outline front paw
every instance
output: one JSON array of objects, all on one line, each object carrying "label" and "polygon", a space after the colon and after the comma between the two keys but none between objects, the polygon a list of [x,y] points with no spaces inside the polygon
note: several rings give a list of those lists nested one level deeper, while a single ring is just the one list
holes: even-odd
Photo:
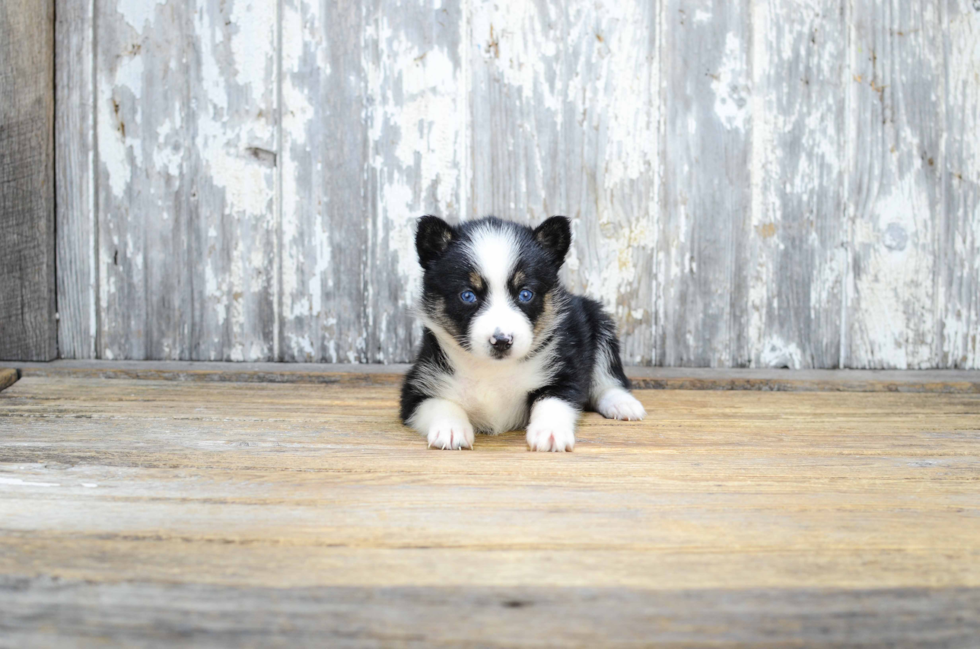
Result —
[{"label": "front paw", "polygon": [[557,452],[573,451],[575,443],[574,431],[579,414],[578,409],[562,399],[554,397],[548,397],[539,400],[533,405],[526,436],[528,448],[532,451]]},{"label": "front paw", "polygon": [[599,400],[595,409],[606,418],[627,421],[640,421],[645,417],[646,411],[640,402],[631,394],[625,390],[616,388],[608,390]]},{"label": "front paw", "polygon": [[528,449],[532,451],[551,452],[571,452],[574,448],[575,443],[574,430],[558,426],[532,423],[527,430],[526,438]]},{"label": "front paw", "polygon": [[428,446],[432,448],[448,450],[472,449],[474,440],[474,429],[468,422],[457,420],[444,420],[435,422],[429,429],[427,434]]}]

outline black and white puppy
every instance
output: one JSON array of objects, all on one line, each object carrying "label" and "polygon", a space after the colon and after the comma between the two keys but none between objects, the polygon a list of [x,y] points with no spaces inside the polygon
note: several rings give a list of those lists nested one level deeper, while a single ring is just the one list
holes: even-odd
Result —
[{"label": "black and white puppy", "polygon": [[430,447],[445,449],[473,448],[474,432],[494,434],[525,427],[528,449],[539,451],[570,451],[574,448],[576,423],[583,408],[594,409],[609,419],[638,420],[645,416],[645,409],[629,392],[629,382],[622,369],[614,323],[596,301],[566,292],[558,277],[571,243],[570,223],[564,216],[551,217],[535,229],[491,217],[452,226],[434,215],[419,218],[416,240],[417,253],[424,272],[420,311],[424,329],[420,355],[404,381],[401,399],[401,420],[427,437]]}]

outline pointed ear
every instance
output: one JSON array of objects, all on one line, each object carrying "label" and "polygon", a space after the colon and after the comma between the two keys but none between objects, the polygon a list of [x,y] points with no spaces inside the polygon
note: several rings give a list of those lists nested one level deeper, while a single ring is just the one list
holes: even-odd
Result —
[{"label": "pointed ear", "polygon": [[454,228],[437,216],[427,215],[418,219],[416,237],[416,249],[421,266],[426,269],[434,262],[439,259],[456,236]]},{"label": "pointed ear", "polygon": [[544,249],[550,253],[558,264],[562,264],[570,247],[572,238],[569,219],[564,216],[552,216],[546,220],[533,231],[535,239]]}]

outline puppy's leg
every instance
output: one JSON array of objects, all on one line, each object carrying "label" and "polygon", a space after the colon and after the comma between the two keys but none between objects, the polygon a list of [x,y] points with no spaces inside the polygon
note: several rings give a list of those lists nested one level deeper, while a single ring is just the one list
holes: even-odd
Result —
[{"label": "puppy's leg", "polygon": [[455,450],[466,448],[472,448],[474,440],[474,430],[465,411],[456,403],[444,399],[430,398],[420,403],[406,422],[427,437],[429,447],[438,449]]},{"label": "puppy's leg", "polygon": [[544,397],[536,401],[531,408],[530,420],[527,428],[526,439],[529,450],[558,452],[573,451],[575,442],[575,427],[580,413],[578,408],[563,399],[556,397]]},{"label": "puppy's leg", "polygon": [[629,391],[629,382],[623,371],[618,350],[618,342],[615,337],[609,337],[600,344],[593,373],[589,399],[591,407],[607,418],[631,421],[640,421],[647,415],[644,407]]}]

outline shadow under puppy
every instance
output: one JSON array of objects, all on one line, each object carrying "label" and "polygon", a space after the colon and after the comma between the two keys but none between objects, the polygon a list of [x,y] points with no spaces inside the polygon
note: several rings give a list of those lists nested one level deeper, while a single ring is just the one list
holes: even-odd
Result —
[{"label": "shadow under puppy", "polygon": [[570,222],[564,217],[555,215],[534,229],[490,216],[453,227],[436,216],[424,216],[418,222],[416,248],[424,274],[420,309],[424,330],[419,357],[406,377],[401,396],[401,420],[427,437],[429,446],[442,449],[473,448],[474,432],[497,434],[527,426],[527,447],[537,451],[571,451],[575,443],[575,427],[582,409],[594,409],[609,419],[640,420],[646,411],[632,395],[622,367],[614,323],[597,301],[566,292],[558,277],[571,243]]}]

